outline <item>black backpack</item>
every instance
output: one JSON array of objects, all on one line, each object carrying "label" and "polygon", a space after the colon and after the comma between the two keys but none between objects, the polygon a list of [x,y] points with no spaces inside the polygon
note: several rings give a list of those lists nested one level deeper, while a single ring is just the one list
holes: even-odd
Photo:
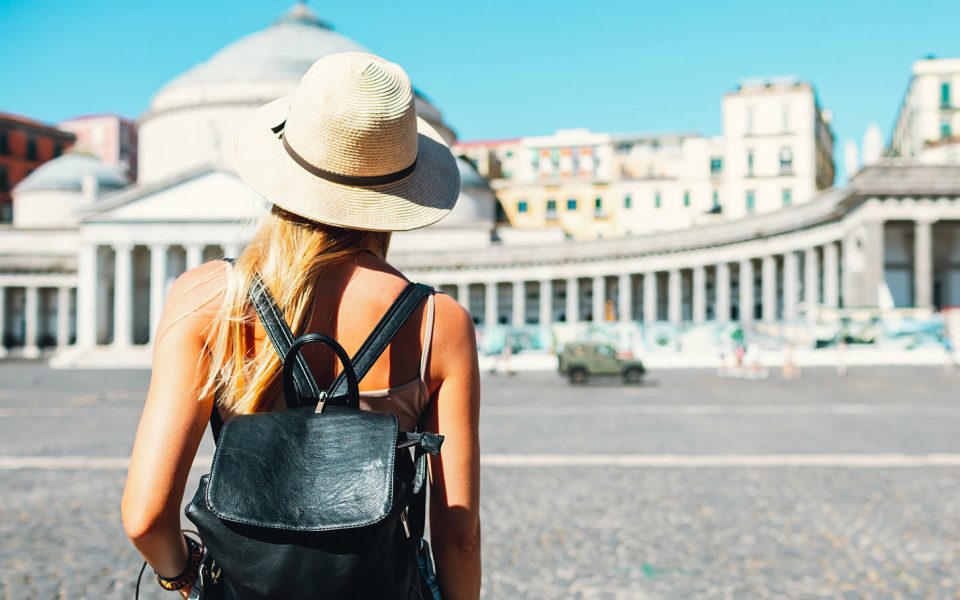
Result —
[{"label": "black backpack", "polygon": [[[375,599],[432,600],[439,597],[435,584],[428,581],[433,564],[424,540],[426,453],[438,454],[443,437],[432,433],[401,432],[394,414],[359,410],[358,384],[412,312],[433,290],[425,284],[410,284],[391,306],[352,360],[336,341],[318,332],[294,338],[270,292],[257,276],[248,295],[273,346],[283,361],[283,391],[288,410],[236,416],[224,425],[215,406],[210,422],[217,446],[209,475],[202,476],[197,493],[186,508],[186,517],[196,525],[206,551],[192,597],[211,599]],[[337,354],[344,370],[327,392],[320,390],[299,350],[310,343],[326,344]]]}]

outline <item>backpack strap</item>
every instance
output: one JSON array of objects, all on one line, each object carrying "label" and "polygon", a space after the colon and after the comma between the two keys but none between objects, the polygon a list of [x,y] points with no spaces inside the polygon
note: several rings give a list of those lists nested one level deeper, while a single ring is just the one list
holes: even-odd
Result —
[{"label": "backpack strap", "polygon": [[[410,283],[400,294],[381,319],[353,357],[352,361],[358,380],[362,379],[381,355],[387,346],[420,303],[434,291],[432,287],[417,283]],[[329,401],[341,402],[347,398],[346,374],[342,372],[331,386],[328,393]]]},{"label": "backpack strap", "polygon": [[[282,363],[294,341],[294,336],[285,320],[279,307],[260,276],[255,273],[248,293],[248,297],[272,345],[278,354]],[[320,398],[321,392],[302,355],[299,351],[295,358],[293,381],[298,393],[296,399],[285,396],[288,408],[293,408],[300,397]],[[211,432],[215,443],[217,442],[224,423],[220,415],[215,400],[210,417]],[[225,257],[224,261],[233,266],[234,259]]]},{"label": "backpack strap", "polygon": [[[294,343],[294,336],[274,298],[259,275],[255,273],[248,294],[250,300],[272,345],[283,363],[288,352]],[[299,398],[304,397],[318,400],[321,396],[321,391],[307,365],[302,353],[297,352],[294,365],[293,380],[297,398],[284,397],[288,408],[295,408],[299,405]]]}]

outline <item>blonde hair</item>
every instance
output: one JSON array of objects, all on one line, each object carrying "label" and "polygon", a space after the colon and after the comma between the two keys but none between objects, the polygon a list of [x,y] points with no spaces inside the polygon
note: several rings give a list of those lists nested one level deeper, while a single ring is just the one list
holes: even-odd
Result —
[{"label": "blonde hair", "polygon": [[256,315],[246,296],[254,275],[258,273],[275,299],[295,335],[303,334],[310,318],[319,280],[330,267],[360,252],[368,251],[384,260],[389,245],[390,233],[344,229],[310,222],[274,207],[262,220],[252,240],[237,259],[229,273],[222,304],[206,339],[210,357],[208,373],[201,398],[213,393],[221,407],[233,414],[251,413],[268,409],[279,386],[281,364],[277,353],[269,346],[255,353],[249,327],[256,322]]}]

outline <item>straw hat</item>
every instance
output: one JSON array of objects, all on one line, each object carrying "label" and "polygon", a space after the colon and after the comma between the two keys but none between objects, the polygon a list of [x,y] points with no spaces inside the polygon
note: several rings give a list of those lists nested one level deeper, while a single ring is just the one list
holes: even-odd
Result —
[{"label": "straw hat", "polygon": [[449,213],[459,196],[459,176],[456,161],[440,134],[416,115],[413,90],[408,76],[399,66],[371,54],[351,52],[330,55],[314,63],[302,79],[296,93],[264,105],[240,126],[235,143],[236,168],[244,181],[277,207],[313,221],[346,228],[376,231],[397,231],[421,228],[437,222]]}]

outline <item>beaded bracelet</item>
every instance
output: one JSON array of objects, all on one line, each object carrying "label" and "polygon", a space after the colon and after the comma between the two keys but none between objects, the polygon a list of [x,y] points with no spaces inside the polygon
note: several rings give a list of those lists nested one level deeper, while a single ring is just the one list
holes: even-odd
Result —
[{"label": "beaded bracelet", "polygon": [[176,591],[182,589],[193,582],[197,575],[202,559],[202,547],[199,543],[186,535],[184,535],[188,551],[188,557],[186,566],[183,572],[177,576],[172,578],[166,578],[156,573],[157,580],[160,586],[166,590],[171,591]]}]

